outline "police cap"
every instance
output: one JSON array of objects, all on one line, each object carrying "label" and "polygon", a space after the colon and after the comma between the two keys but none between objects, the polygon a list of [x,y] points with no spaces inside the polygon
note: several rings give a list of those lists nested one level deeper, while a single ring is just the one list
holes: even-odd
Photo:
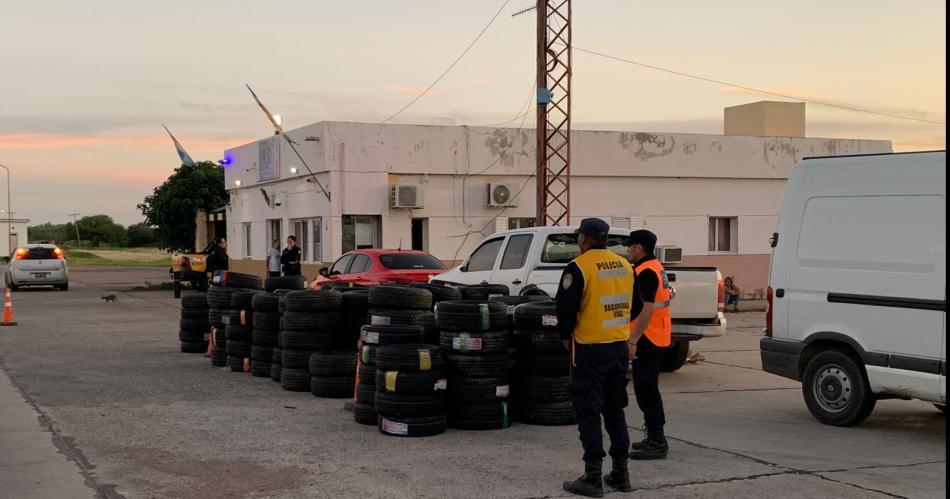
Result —
[{"label": "police cap", "polygon": [[583,234],[592,237],[599,241],[606,241],[609,233],[609,225],[603,220],[596,218],[586,218],[581,221],[580,227],[574,232],[577,234]]}]

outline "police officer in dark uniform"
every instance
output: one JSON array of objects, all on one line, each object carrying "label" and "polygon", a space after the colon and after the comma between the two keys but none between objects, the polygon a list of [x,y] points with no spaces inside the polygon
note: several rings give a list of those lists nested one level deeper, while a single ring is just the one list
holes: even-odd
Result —
[{"label": "police officer in dark uniform", "polygon": [[658,384],[661,363],[666,349],[671,343],[670,287],[665,270],[654,254],[657,236],[649,230],[638,230],[631,233],[622,243],[627,246],[630,259],[634,263],[635,281],[631,334],[629,338],[636,400],[644,416],[647,435],[643,441],[634,443],[629,458],[636,460],[664,459],[667,455],[668,445],[664,435],[665,415]]},{"label": "police officer in dark uniform", "polygon": [[[589,218],[583,220],[577,232],[581,253],[564,270],[556,297],[558,324],[566,348],[572,351],[571,384],[570,389],[584,454],[585,472],[578,480],[564,482],[563,487],[567,492],[590,497],[603,497],[605,484],[617,491],[632,491],[627,467],[629,439],[624,410],[628,402],[626,390],[629,358],[628,346],[630,314],[633,285],[633,271],[627,260],[606,249],[609,225],[600,219]],[[605,456],[601,426],[601,416],[610,439],[609,453],[612,459],[612,471],[606,478],[602,474],[602,462]]]}]

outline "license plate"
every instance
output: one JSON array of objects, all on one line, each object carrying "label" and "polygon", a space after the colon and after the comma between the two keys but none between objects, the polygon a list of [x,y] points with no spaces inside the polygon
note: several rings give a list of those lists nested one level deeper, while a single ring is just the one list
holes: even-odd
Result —
[{"label": "license plate", "polygon": [[31,274],[33,278],[47,278],[49,277],[49,273],[47,272],[33,272]]}]

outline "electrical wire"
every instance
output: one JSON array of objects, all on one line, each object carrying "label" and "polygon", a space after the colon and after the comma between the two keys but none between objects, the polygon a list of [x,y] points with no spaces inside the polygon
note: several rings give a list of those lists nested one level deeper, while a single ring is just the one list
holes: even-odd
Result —
[{"label": "electrical wire", "polygon": [[946,122],[937,121],[871,110],[862,108],[806,98],[733,83],[648,64],[583,48],[572,46],[572,50],[592,55],[645,68],[693,79],[759,93],[795,100],[812,104],[854,112],[935,125],[945,126]]},{"label": "electrical wire", "polygon": [[505,0],[496,13],[471,42],[454,61],[451,65],[438,76],[426,89],[411,100],[404,106],[396,112],[381,122],[386,124],[413,105],[436,86],[467,54],[496,20],[499,16],[505,7],[509,4],[510,0]]}]

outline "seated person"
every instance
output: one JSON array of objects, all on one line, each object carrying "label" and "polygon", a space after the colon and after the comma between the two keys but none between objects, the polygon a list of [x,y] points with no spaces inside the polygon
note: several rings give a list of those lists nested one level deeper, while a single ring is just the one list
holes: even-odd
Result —
[{"label": "seated person", "polygon": [[727,276],[724,281],[725,297],[725,311],[729,311],[728,306],[733,305],[733,312],[739,312],[738,308],[738,304],[740,300],[741,293],[741,289],[734,284],[734,280],[732,276]]}]

